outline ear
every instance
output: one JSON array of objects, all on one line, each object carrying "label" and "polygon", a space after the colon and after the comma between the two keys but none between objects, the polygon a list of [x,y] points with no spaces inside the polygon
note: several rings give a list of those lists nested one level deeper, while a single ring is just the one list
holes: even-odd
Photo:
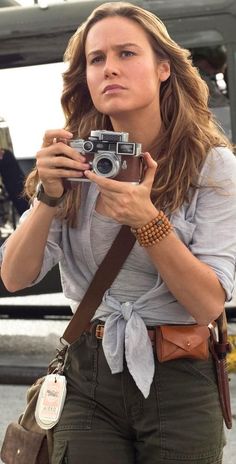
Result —
[{"label": "ear", "polygon": [[159,64],[158,69],[159,77],[161,82],[163,82],[167,80],[169,78],[170,74],[170,62],[168,61],[161,61]]}]

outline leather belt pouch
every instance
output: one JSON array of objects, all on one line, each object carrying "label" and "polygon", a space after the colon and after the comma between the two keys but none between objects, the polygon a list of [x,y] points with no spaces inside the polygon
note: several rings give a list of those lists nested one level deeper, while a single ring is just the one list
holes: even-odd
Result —
[{"label": "leather belt pouch", "polygon": [[159,362],[162,362],[179,358],[193,358],[206,360],[209,356],[209,345],[208,341],[210,334],[209,328],[207,326],[189,325],[165,325],[156,327],[156,351]]}]

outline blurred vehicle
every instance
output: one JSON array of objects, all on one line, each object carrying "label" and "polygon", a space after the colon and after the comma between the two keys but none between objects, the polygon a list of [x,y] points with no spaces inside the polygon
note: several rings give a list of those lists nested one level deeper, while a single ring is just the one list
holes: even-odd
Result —
[{"label": "blurred vehicle", "polygon": [[[16,223],[15,213],[11,202],[8,195],[0,172],[0,243],[9,235],[14,227],[15,227]],[[5,149],[9,150],[13,150],[12,142],[9,129],[7,124],[5,120],[0,115],[0,159],[2,159],[3,155],[2,151]]]}]

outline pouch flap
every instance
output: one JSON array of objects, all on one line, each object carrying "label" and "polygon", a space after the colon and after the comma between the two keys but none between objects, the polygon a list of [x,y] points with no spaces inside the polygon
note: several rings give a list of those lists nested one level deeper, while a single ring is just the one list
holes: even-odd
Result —
[{"label": "pouch flap", "polygon": [[[24,464],[30,460],[30,464],[35,464],[39,462],[38,458],[40,451],[44,456],[44,461],[40,461],[48,464],[47,453],[47,446],[46,435],[33,432],[31,432],[23,428],[20,424],[16,423],[11,423],[8,427],[5,436],[1,450],[1,458],[4,464],[15,464],[16,462],[19,464]],[[44,451],[44,446],[45,448],[45,454]]]},{"label": "pouch flap", "polygon": [[171,326],[172,325],[166,326],[160,326],[160,330],[163,338],[167,341],[186,351],[191,351],[202,343],[206,341],[210,334],[208,327],[190,325],[182,326],[175,325]]}]

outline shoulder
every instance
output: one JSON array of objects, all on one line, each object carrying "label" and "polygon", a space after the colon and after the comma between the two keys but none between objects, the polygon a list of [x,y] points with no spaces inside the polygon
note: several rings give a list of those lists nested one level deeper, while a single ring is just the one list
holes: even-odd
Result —
[{"label": "shoulder", "polygon": [[206,179],[206,178],[216,181],[230,180],[236,184],[236,158],[233,152],[229,148],[225,147],[216,147],[211,149],[208,153],[201,173],[201,177]]},{"label": "shoulder", "polygon": [[236,164],[236,157],[234,153],[227,147],[215,147],[210,150],[209,151],[207,155],[206,161],[211,162],[217,163],[222,166],[235,166]]}]

